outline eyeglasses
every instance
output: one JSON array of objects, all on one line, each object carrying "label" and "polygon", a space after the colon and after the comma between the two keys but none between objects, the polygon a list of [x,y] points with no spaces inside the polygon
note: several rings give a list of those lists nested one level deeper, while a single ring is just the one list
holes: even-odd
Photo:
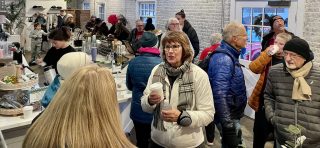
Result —
[{"label": "eyeglasses", "polygon": [[302,56],[295,53],[291,53],[284,51],[283,53],[284,57],[288,56],[288,55],[293,59],[295,59],[299,57],[302,58]]},{"label": "eyeglasses", "polygon": [[182,46],[180,45],[166,45],[164,49],[167,53],[171,48],[175,53],[179,48],[180,47]]}]

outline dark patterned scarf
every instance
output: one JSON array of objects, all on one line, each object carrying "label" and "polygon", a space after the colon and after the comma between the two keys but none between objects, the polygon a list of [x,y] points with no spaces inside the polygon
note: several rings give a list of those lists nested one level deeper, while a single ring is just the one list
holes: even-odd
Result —
[{"label": "dark patterned scarf", "polygon": [[[164,85],[163,86],[164,99],[169,99],[170,101],[170,98],[166,98],[166,86],[169,86],[170,90],[169,91],[169,96],[171,96],[171,88],[170,84],[165,81],[166,76],[176,76],[178,80],[179,84],[179,98],[177,109],[180,110],[188,110],[191,108],[193,100],[193,94],[194,90],[193,83],[193,71],[190,69],[191,63],[186,61],[180,67],[176,68],[171,67],[168,63],[161,63],[155,72],[153,76],[152,83],[160,82]],[[166,130],[163,124],[163,121],[160,116],[161,114],[161,109],[163,105],[163,100],[161,103],[157,104],[157,105],[154,112],[154,117],[153,126],[157,129],[162,131],[166,131]]]}]

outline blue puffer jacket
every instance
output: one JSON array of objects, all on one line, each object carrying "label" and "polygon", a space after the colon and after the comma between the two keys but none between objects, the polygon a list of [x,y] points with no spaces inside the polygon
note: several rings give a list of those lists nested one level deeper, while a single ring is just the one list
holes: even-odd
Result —
[{"label": "blue puffer jacket", "polygon": [[59,75],[56,75],[56,76],[51,84],[50,84],[45,92],[45,93],[42,99],[41,100],[42,107],[43,106],[46,108],[49,104],[53,98],[60,86],[60,84]]},{"label": "blue puffer jacket", "polygon": [[147,84],[149,76],[150,76],[152,70],[155,66],[161,62],[160,54],[158,49],[156,48],[143,48],[143,50],[141,50],[142,48],[138,50],[143,52],[140,52],[140,56],[138,56],[133,59],[129,62],[129,64],[126,76],[126,84],[129,90],[132,90],[132,99],[130,116],[132,120],[138,122],[142,123],[151,124],[153,118],[152,114],[147,113],[142,110],[141,103],[141,97],[143,96],[143,92]]},{"label": "blue puffer jacket", "polygon": [[247,103],[246,89],[244,77],[242,69],[238,59],[240,52],[239,52],[229,44],[224,41],[223,40],[217,50],[223,50],[229,54],[223,53],[217,53],[211,56],[208,72],[210,82],[212,89],[214,100],[215,110],[216,108],[215,121],[223,123],[221,124],[228,123],[234,119],[240,119],[243,115],[244,110]]}]

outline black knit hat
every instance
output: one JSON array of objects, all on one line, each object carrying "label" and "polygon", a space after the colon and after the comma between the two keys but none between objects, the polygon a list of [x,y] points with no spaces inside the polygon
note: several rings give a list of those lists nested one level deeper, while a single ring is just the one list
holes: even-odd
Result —
[{"label": "black knit hat", "polygon": [[271,24],[269,24],[271,28],[272,31],[273,29],[273,24],[276,20],[281,19],[284,21],[284,20],[281,16],[277,15],[273,15],[275,16],[271,16],[270,20],[269,18],[269,23]]},{"label": "black knit hat", "polygon": [[311,51],[308,43],[304,40],[300,38],[294,38],[290,40],[284,45],[283,51],[284,50],[291,51],[300,55],[306,59],[306,61],[311,61],[313,59],[311,53],[312,55],[312,51]]},{"label": "black knit hat", "polygon": [[142,36],[139,41],[142,47],[154,47],[157,43],[158,39],[155,35],[154,33],[148,32],[144,32]]}]

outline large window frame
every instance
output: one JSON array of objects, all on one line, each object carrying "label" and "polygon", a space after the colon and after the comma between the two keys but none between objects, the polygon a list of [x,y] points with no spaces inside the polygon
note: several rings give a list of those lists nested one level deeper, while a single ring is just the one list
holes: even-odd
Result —
[{"label": "large window frame", "polygon": [[106,7],[105,3],[98,3],[97,16],[103,20],[106,20]]},{"label": "large window frame", "polygon": [[138,13],[138,18],[142,20],[145,24],[147,19],[148,18],[152,18],[152,23],[153,23],[155,27],[156,25],[156,2],[154,1],[140,1],[136,2],[138,3],[137,7]]},{"label": "large window frame", "polygon": [[[246,0],[231,0],[230,13],[230,20],[232,21],[243,22],[242,17],[242,8],[249,8],[247,7],[256,8],[288,8],[288,22],[286,29],[291,32],[300,37],[303,37],[303,29],[304,1],[306,0],[293,0],[291,1],[291,5],[288,7],[274,7],[268,6],[268,1],[256,0],[250,0],[252,1]],[[251,58],[251,52],[249,52],[249,61]],[[262,37],[261,38],[268,32],[264,31],[266,32],[262,33]],[[248,37],[251,37],[252,34],[248,34]]]},{"label": "large window frame", "polygon": [[86,10],[90,10],[90,3],[88,2],[83,2],[83,8],[81,9]]}]

